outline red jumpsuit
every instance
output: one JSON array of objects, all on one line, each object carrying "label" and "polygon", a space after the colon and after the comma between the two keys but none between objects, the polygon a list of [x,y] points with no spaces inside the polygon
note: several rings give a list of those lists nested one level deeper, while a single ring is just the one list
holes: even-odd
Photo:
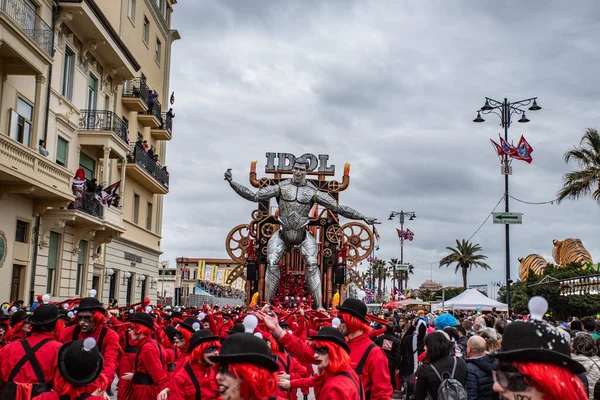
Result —
[{"label": "red jumpsuit", "polygon": [[120,345],[123,352],[118,367],[118,376],[119,378],[117,386],[117,400],[125,400],[129,398],[131,394],[131,389],[132,381],[121,379],[124,374],[129,372],[133,372],[135,357],[138,349],[137,342],[130,339],[128,332],[127,330],[120,332]]},{"label": "red jumpsuit", "polygon": [[178,355],[178,350],[176,346],[164,347],[164,345],[162,349],[163,349],[165,356],[165,360],[168,376],[171,379],[174,375],[175,368]]},{"label": "red jumpsuit", "polygon": [[191,362],[189,366],[182,369],[175,375],[170,384],[169,400],[196,400],[197,389],[188,371],[190,369],[197,381],[200,392],[200,399],[221,399],[218,386],[216,379],[216,372],[215,368],[196,362]]},{"label": "red jumpsuit", "polygon": [[133,393],[132,400],[156,400],[158,393],[168,387],[169,380],[164,363],[164,358],[156,341],[148,337],[141,339],[138,343],[138,353],[134,362]]},{"label": "red jumpsuit", "polygon": [[102,374],[106,377],[109,384],[113,381],[119,360],[121,351],[119,344],[119,338],[116,332],[104,325],[97,326],[95,330],[91,334],[87,334],[80,331],[79,325],[74,325],[64,329],[61,333],[59,338],[60,342],[65,343],[76,340],[85,339],[89,337],[95,338],[97,342],[104,359],[104,364]]},{"label": "red jumpsuit", "polygon": [[[11,387],[5,387],[9,381],[17,384],[16,387],[17,394],[16,399],[30,399],[37,389],[41,392],[46,391],[51,389],[53,376],[57,373],[58,351],[61,346],[60,342],[54,340],[52,333],[32,333],[30,337],[23,341],[32,349],[38,347],[30,361],[24,363],[20,362],[24,357],[26,352],[21,341],[13,341],[7,344],[0,352],[0,390],[4,389],[8,390]],[[45,383],[47,387],[40,386],[32,387],[33,384]],[[44,345],[40,345],[43,341]]]},{"label": "red jumpsuit", "polygon": [[313,380],[315,395],[316,400],[326,400],[330,399],[343,400],[360,400],[364,398],[363,391],[360,380],[354,370],[350,367],[342,373],[333,373],[325,370],[322,375],[316,376]]},{"label": "red jumpsuit", "polygon": [[[39,396],[36,397],[32,400],[63,400],[63,397],[58,395],[58,393],[54,392],[47,392],[49,393],[44,393]],[[86,397],[86,400],[107,400],[102,396],[88,396],[90,397]],[[74,400],[78,398],[79,397],[75,394],[71,394],[73,395],[65,394],[68,395],[70,400]]]},{"label": "red jumpsuit", "polygon": [[[389,400],[392,396],[393,390],[391,384],[387,357],[380,347],[374,346],[370,352],[362,371],[361,378],[365,393],[370,392],[370,400]],[[347,341],[347,343],[351,350],[350,356],[354,367],[358,366],[363,355],[369,346],[373,343],[369,337],[368,333],[363,334]]]},{"label": "red jumpsuit", "polygon": [[[306,375],[307,369],[294,357],[288,354],[273,353],[276,359],[277,364],[279,365],[280,371],[284,372],[290,375],[290,379],[298,379],[305,375]],[[288,390],[278,387],[277,396],[282,397],[288,399],[296,399],[296,390]]]}]

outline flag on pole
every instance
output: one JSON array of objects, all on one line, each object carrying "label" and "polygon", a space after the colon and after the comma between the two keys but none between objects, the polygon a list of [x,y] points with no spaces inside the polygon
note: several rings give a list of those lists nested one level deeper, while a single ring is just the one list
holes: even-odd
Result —
[{"label": "flag on pole", "polygon": [[399,238],[402,239],[406,239],[406,235],[404,231],[396,228],[398,235]]},{"label": "flag on pole", "polygon": [[503,148],[497,143],[491,139],[490,140],[493,145],[498,156],[501,157],[505,154]]},{"label": "flag on pole", "polygon": [[412,241],[414,238],[414,233],[408,229],[407,228],[405,235],[406,235],[406,239],[410,241]]},{"label": "flag on pole", "polygon": [[378,240],[380,239],[380,236],[374,224],[373,227],[373,233],[377,241]]},{"label": "flag on pole", "polygon": [[121,181],[119,181],[105,188],[99,193],[95,194],[95,197],[100,203],[104,208],[108,208],[109,204],[114,198],[120,185]]},{"label": "flag on pole", "polygon": [[528,163],[532,163],[532,158],[531,154],[533,151],[532,147],[529,144],[526,140],[523,135],[522,135],[517,146],[517,154],[513,156],[516,159],[522,160]]},{"label": "flag on pole", "polygon": [[174,92],[175,91],[173,91],[170,97],[170,104],[173,105],[175,101]]},{"label": "flag on pole", "polygon": [[506,141],[499,134],[500,140],[500,146],[502,147],[504,154],[505,154],[511,157],[518,155],[518,150],[514,145],[510,144]]}]

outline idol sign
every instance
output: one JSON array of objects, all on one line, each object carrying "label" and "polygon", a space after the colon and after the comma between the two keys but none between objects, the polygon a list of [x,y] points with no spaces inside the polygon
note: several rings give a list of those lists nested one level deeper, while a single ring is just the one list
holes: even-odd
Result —
[{"label": "idol sign", "polygon": [[[265,169],[266,173],[271,173],[275,171],[291,171],[294,165],[296,158],[292,153],[275,153],[269,152],[266,153],[267,163]],[[312,154],[307,153],[301,156],[310,161],[310,165],[307,171],[312,172],[316,170],[320,173],[335,174],[335,165],[328,166],[328,162],[329,156],[324,154],[319,154],[318,157]]]}]

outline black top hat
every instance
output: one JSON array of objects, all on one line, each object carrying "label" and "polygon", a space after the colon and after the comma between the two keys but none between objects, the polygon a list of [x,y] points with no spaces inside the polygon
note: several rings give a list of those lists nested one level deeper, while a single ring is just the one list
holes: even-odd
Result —
[{"label": "black top hat", "polygon": [[130,316],[129,321],[131,323],[137,323],[145,326],[151,329],[152,330],[156,330],[156,327],[155,327],[153,318],[148,314],[144,312],[138,312]]},{"label": "black top hat", "polygon": [[314,341],[327,341],[332,342],[344,348],[344,349],[350,355],[350,349],[345,340],[343,335],[340,331],[335,328],[331,327],[323,327],[316,336],[311,336],[310,339]]},{"label": "black top hat", "polygon": [[570,344],[563,334],[553,327],[545,322],[541,321],[523,322],[517,321],[506,326],[502,339],[501,349],[490,353],[490,357],[496,358],[501,361],[518,362],[538,362],[552,364],[564,367],[576,374],[585,373],[585,367],[570,357]]},{"label": "black top hat", "polygon": [[84,311],[98,311],[103,313],[106,311],[105,310],[100,302],[97,298],[93,297],[86,297],[81,300],[77,308],[78,313],[79,312]]},{"label": "black top hat", "polygon": [[241,333],[245,333],[245,328],[243,324],[244,323],[235,323],[231,329],[225,331],[228,335],[232,335]]},{"label": "black top hat", "polygon": [[290,326],[288,322],[284,320],[280,321],[279,322],[279,326],[282,328],[289,328]]},{"label": "black top hat", "polygon": [[193,333],[197,330],[195,329],[194,328],[194,324],[197,323],[199,328],[200,326],[201,328],[201,324],[199,320],[195,318],[191,317],[187,318],[182,322],[178,324],[180,325],[179,326]]},{"label": "black top hat", "polygon": [[369,322],[366,316],[367,312],[367,308],[366,304],[362,301],[357,299],[351,298],[347,298],[342,304],[342,305],[337,307],[338,310],[342,312],[348,313],[356,317],[365,323]]},{"label": "black top hat", "polygon": [[249,333],[239,333],[227,337],[222,343],[221,351],[219,355],[209,357],[211,361],[218,363],[229,364],[246,363],[265,368],[271,372],[275,372],[279,370],[279,366],[274,360],[271,351],[265,341]]},{"label": "black top hat", "polygon": [[20,322],[28,318],[28,314],[24,311],[23,310],[19,310],[14,313],[10,318],[10,326],[13,327]]},{"label": "black top hat", "polygon": [[53,322],[57,320],[59,315],[58,308],[54,305],[50,304],[41,304],[34,309],[33,314],[29,316],[28,323],[32,325],[45,325]]},{"label": "black top hat", "polygon": [[69,342],[61,346],[58,353],[58,370],[62,377],[68,382],[75,386],[84,386],[89,384],[96,380],[102,371],[103,365],[103,357],[96,345],[96,341],[92,338],[86,338],[88,339]]},{"label": "black top hat", "polygon": [[196,347],[202,343],[209,341],[217,341],[220,339],[218,336],[214,336],[210,330],[206,329],[200,329],[193,334],[190,339],[189,348],[188,353],[191,353]]},{"label": "black top hat", "polygon": [[183,319],[183,317],[182,313],[177,311],[174,311],[171,313],[171,317],[174,318],[178,318]]},{"label": "black top hat", "polygon": [[175,336],[177,335],[177,331],[175,327],[171,325],[165,325],[167,326],[163,326],[162,329],[168,337],[171,342],[174,342]]}]

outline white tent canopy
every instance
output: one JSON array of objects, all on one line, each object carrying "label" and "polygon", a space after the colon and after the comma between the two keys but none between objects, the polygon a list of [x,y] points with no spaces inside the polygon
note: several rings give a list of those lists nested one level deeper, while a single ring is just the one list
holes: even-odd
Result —
[{"label": "white tent canopy", "polygon": [[476,310],[480,308],[483,311],[491,311],[494,306],[497,311],[508,311],[507,304],[501,303],[486,296],[475,288],[465,290],[464,292],[457,296],[444,302],[442,307],[442,303],[432,304],[431,309],[433,311],[438,311],[443,309],[451,311],[456,310]]}]

